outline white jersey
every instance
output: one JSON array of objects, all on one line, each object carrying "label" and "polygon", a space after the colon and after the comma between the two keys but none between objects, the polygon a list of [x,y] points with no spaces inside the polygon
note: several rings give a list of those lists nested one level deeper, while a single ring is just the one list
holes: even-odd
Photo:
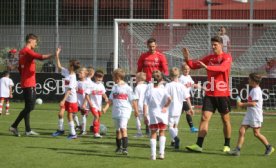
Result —
[{"label": "white jersey", "polygon": [[145,93],[147,88],[147,84],[143,83],[139,84],[138,84],[135,89],[135,96],[137,97],[138,101],[138,110],[140,114],[143,114],[143,109],[144,101]]},{"label": "white jersey", "polygon": [[149,122],[149,124],[157,124],[161,122],[167,125],[168,123],[168,112],[162,112],[162,109],[165,105],[167,101],[170,97],[167,91],[164,86],[165,85],[159,85],[158,87],[154,87],[153,84],[148,84],[147,91],[146,89],[144,104],[148,106]]},{"label": "white jersey", "polygon": [[189,94],[195,82],[194,81],[191,77],[190,75],[185,75],[187,76],[181,75],[179,78],[179,82],[185,86],[187,89],[188,87],[188,90]]},{"label": "white jersey", "polygon": [[76,95],[77,83],[76,75],[75,73],[71,74],[69,72],[66,68],[62,67],[61,72],[61,73],[64,77],[64,82],[65,92],[70,89],[71,91],[70,95],[67,97],[66,101],[72,103],[77,103],[77,93]]},{"label": "white jersey", "polygon": [[222,38],[223,42],[223,49],[222,47],[223,51],[223,52],[227,52],[227,47],[229,42],[230,44],[230,39],[228,35],[224,34],[225,35],[219,36]]},{"label": "white jersey", "polygon": [[99,111],[103,110],[102,109],[102,97],[104,93],[105,95],[106,91],[106,90],[103,84],[101,83],[97,83],[93,82],[93,86],[86,90],[86,94],[89,94],[90,95],[90,99],[93,105],[93,108],[97,109]]},{"label": "white jersey", "polygon": [[115,119],[125,118],[129,119],[131,115],[132,108],[131,103],[135,98],[135,96],[132,89],[129,85],[125,83],[126,84],[120,85],[115,84],[112,88],[109,98],[113,103],[112,114],[112,118]]},{"label": "white jersey", "polygon": [[10,87],[14,86],[14,83],[13,82],[10,78],[6,77],[2,77],[0,80],[0,97],[5,98],[9,98],[10,96]]},{"label": "white jersey", "polygon": [[183,103],[183,101],[190,97],[190,95],[187,88],[182,84],[179,82],[172,81],[172,82],[166,84],[166,89],[171,98],[172,99],[168,110],[169,110],[169,117],[171,117],[180,116],[181,114]]},{"label": "white jersey", "polygon": [[87,89],[87,81],[85,80],[83,81],[78,81],[77,94],[77,98],[78,106],[81,107],[82,107],[83,103],[85,99],[85,92]]},{"label": "white jersey", "polygon": [[257,88],[252,88],[252,89],[249,94],[248,101],[249,102],[257,101],[256,102],[256,106],[252,107],[247,107],[247,112],[245,116],[248,120],[252,121],[256,121],[263,122],[263,112],[262,108],[263,104],[262,91],[260,87],[255,87]]}]

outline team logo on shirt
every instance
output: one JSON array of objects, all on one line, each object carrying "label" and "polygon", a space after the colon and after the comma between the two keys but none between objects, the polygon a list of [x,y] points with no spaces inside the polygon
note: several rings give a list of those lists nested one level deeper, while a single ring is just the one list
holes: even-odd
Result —
[{"label": "team logo on shirt", "polygon": [[101,90],[93,90],[92,93],[92,95],[103,95],[103,91]]},{"label": "team logo on shirt", "polygon": [[128,95],[127,94],[117,93],[113,93],[113,98],[116,99],[127,100],[128,99]]}]

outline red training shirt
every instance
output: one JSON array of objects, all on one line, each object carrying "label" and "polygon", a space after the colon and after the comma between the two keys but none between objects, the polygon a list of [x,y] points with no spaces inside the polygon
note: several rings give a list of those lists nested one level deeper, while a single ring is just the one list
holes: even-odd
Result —
[{"label": "red training shirt", "polygon": [[137,67],[137,72],[145,72],[146,74],[146,79],[148,82],[151,81],[152,76],[152,72],[155,70],[159,70],[165,74],[166,75],[168,75],[168,64],[165,56],[161,53],[157,51],[156,52],[152,54],[153,53],[147,52],[142,54],[138,60]]},{"label": "red training shirt", "polygon": [[29,48],[25,47],[19,52],[19,64],[18,68],[21,78],[21,87],[24,88],[31,87],[35,87],[36,85],[36,79],[35,75],[36,71],[35,59],[38,59],[42,60],[42,55],[35,52]]},{"label": "red training shirt", "polygon": [[[206,66],[207,64],[207,75],[208,83],[206,86],[206,92],[205,92],[207,96],[213,96],[217,97],[230,96],[229,81],[232,59],[231,55],[226,53],[223,53],[219,55],[209,55],[205,57],[198,61],[202,61]],[[197,69],[201,68],[201,64],[197,61],[188,60],[187,63],[191,69]]]}]

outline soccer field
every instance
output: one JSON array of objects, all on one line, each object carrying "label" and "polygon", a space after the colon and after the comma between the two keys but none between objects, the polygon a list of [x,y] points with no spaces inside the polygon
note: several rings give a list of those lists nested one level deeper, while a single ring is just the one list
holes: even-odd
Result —
[{"label": "soccer field", "polygon": [[[267,158],[263,155],[265,150],[263,145],[253,136],[252,130],[248,130],[243,148],[239,157],[227,156],[221,152],[224,141],[220,116],[216,113],[213,117],[210,123],[208,136],[205,140],[203,148],[203,153],[191,153],[186,150],[185,146],[195,143],[197,134],[190,133],[184,116],[182,116],[179,127],[180,129],[179,134],[181,141],[181,146],[179,151],[175,151],[170,145],[169,133],[167,131],[166,153],[165,160],[159,160],[153,161],[149,160],[150,152],[149,139],[145,137],[143,138],[135,138],[133,137],[136,132],[134,116],[129,121],[128,131],[129,139],[129,156],[115,155],[115,133],[110,110],[102,116],[101,120],[108,128],[108,134],[101,139],[94,139],[91,134],[80,136],[75,140],[67,140],[66,136],[68,132],[63,136],[57,137],[50,136],[57,129],[57,116],[58,104],[49,104],[37,105],[35,110],[31,114],[31,125],[32,129],[41,134],[38,136],[28,137],[24,136],[24,121],[20,123],[19,130],[23,136],[17,137],[12,136],[8,129],[11,124],[15,119],[23,106],[21,103],[11,103],[11,115],[7,116],[0,116],[0,167],[3,168],[24,168],[43,167],[47,168],[56,167],[64,168],[77,167],[105,167],[103,168],[116,167],[141,167],[145,168],[149,167],[188,168],[197,168],[201,167],[208,168],[214,168],[218,167],[227,168],[249,168],[268,168],[275,167],[276,163],[276,152]],[[276,116],[265,116],[262,131],[272,145],[276,146],[276,130],[275,124]],[[232,135],[231,147],[235,146],[237,139],[239,126],[242,119],[243,115],[231,113],[233,130]],[[196,114],[193,119],[197,127],[200,119],[200,114]],[[88,126],[92,120],[91,114],[89,114],[88,121]],[[68,130],[68,125],[65,121],[65,129]]]}]

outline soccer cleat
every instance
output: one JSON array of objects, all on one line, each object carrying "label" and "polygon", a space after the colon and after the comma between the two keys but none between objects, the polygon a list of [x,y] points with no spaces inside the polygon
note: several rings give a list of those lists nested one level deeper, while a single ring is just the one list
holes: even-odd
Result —
[{"label": "soccer cleat", "polygon": [[51,135],[54,137],[59,136],[64,134],[65,131],[63,130],[58,130]]},{"label": "soccer cleat", "polygon": [[99,133],[95,133],[97,134],[94,134],[94,138],[102,138],[102,137]]},{"label": "soccer cleat", "polygon": [[81,130],[80,135],[87,135],[87,132],[86,131],[82,131]]},{"label": "soccer cleat", "polygon": [[71,140],[72,139],[77,139],[77,135],[71,135],[70,133],[67,137],[67,139]]},{"label": "soccer cleat", "polygon": [[25,135],[28,136],[38,136],[40,134],[38,133],[37,133],[31,130],[32,131],[26,132],[25,131]]},{"label": "soccer cleat", "polygon": [[275,150],[274,147],[270,146],[267,150],[266,148],[265,155],[267,156],[271,155]]},{"label": "soccer cleat", "polygon": [[202,152],[203,149],[199,146],[196,144],[192,144],[194,145],[186,146],[187,151],[188,150],[194,152]]},{"label": "soccer cleat", "polygon": [[139,138],[144,136],[143,135],[142,133],[138,133],[134,135],[135,138]]},{"label": "soccer cleat", "polygon": [[236,148],[227,152],[226,153],[230,155],[236,156],[240,156],[240,150]]},{"label": "soccer cleat", "polygon": [[77,131],[81,131],[82,129],[82,127],[80,126],[76,126],[75,129]]},{"label": "soccer cleat", "polygon": [[173,139],[175,140],[174,147],[175,149],[179,149],[180,145],[180,140],[177,136]]},{"label": "soccer cleat", "polygon": [[156,155],[151,155],[150,159],[152,160],[156,160]]},{"label": "soccer cleat", "polygon": [[222,151],[225,153],[230,152],[228,151],[232,151],[231,150],[229,146],[224,146]]},{"label": "soccer cleat", "polygon": [[123,150],[122,148],[122,154],[124,155],[128,155],[128,151],[125,147]]},{"label": "soccer cleat", "polygon": [[20,137],[21,136],[20,133],[19,133],[17,128],[10,127],[9,130],[12,134],[13,133],[14,136]]},{"label": "soccer cleat", "polygon": [[194,127],[191,127],[190,130],[191,133],[197,133],[198,132],[198,128]]},{"label": "soccer cleat", "polygon": [[122,152],[122,148],[117,148],[115,151],[116,154],[121,154]]},{"label": "soccer cleat", "polygon": [[175,147],[173,146],[175,146],[175,142],[173,141],[171,141],[171,146]]},{"label": "soccer cleat", "polygon": [[164,154],[160,154],[159,157],[159,159],[164,160],[165,159],[165,155]]}]

